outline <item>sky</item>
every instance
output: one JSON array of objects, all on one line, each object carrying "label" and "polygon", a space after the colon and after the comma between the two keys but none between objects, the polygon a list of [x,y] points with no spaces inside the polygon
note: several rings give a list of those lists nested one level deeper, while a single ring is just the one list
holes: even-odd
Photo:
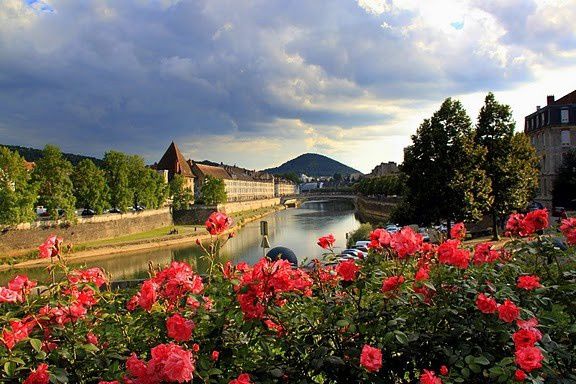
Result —
[{"label": "sky", "polygon": [[518,130],[522,131],[524,118],[545,102],[548,94],[560,97],[576,89],[576,0],[433,0],[324,0],[0,0],[0,143],[42,148],[46,143],[58,144],[63,151],[102,157],[104,152],[112,149],[142,155],[149,164],[158,161],[172,140],[176,142],[187,158],[212,160],[257,169],[272,167],[307,152],[324,154],[366,173],[381,162],[403,161],[403,149],[424,119],[430,117],[448,96],[461,100],[474,122],[487,92],[493,91],[499,101],[511,105]]}]

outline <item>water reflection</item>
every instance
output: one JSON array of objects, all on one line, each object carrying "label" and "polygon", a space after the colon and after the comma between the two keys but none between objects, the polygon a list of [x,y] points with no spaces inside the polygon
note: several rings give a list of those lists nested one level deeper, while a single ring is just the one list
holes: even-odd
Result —
[{"label": "water reflection", "polygon": [[[293,250],[299,260],[321,256],[323,250],[316,245],[317,238],[331,232],[336,238],[336,248],[345,247],[346,233],[359,227],[359,222],[354,214],[354,206],[349,202],[343,201],[307,202],[300,208],[280,211],[265,217],[269,227],[269,240],[271,247],[285,246]],[[196,270],[202,273],[208,269],[208,260],[201,258],[202,251],[195,244],[175,247],[158,248],[144,252],[116,254],[85,260],[77,265],[100,266],[110,273],[113,280],[121,280],[147,277],[150,262],[156,265],[166,266],[173,260],[189,262]],[[220,253],[220,260],[245,261],[253,264],[262,257],[264,251],[260,247],[261,238],[260,234],[259,221],[254,221],[243,227],[236,236],[225,244]],[[46,268],[34,268],[17,272],[28,274],[31,279],[47,279]],[[0,276],[0,283],[5,284],[16,272],[4,272]]]}]

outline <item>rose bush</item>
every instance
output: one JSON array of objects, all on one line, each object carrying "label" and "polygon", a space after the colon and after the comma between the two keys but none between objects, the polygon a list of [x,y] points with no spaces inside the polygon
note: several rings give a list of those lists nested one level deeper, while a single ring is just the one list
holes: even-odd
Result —
[{"label": "rose bush", "polygon": [[[513,236],[502,249],[485,242],[469,250],[461,241],[466,228],[459,225],[451,240],[439,245],[423,244],[421,236],[407,227],[394,235],[378,228],[371,234],[371,251],[362,259],[338,262],[333,254],[305,269],[296,269],[284,261],[261,260],[254,265],[217,264],[215,256],[228,220],[219,216],[206,224],[215,231],[212,243],[204,249],[215,265],[209,276],[200,276],[186,263],[175,262],[163,269],[151,269],[149,278],[133,289],[112,289],[104,272],[98,268],[71,270],[59,253],[60,240],[52,237],[40,249],[41,256],[51,257],[54,282],[35,282],[20,274],[0,289],[0,380],[4,382],[51,383],[367,383],[571,383],[576,381],[576,307],[576,271],[575,254],[576,222],[566,219],[560,228],[570,247],[566,252],[559,247],[555,232],[537,236],[536,231],[548,230],[542,212],[524,216],[513,216],[507,228]],[[331,250],[332,238],[326,237],[317,241],[322,248]]]}]

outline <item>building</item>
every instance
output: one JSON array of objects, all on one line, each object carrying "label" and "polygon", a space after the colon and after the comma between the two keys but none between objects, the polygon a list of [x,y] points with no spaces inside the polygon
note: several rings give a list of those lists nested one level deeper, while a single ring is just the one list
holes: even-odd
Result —
[{"label": "building", "polygon": [[274,180],[273,176],[265,173],[222,164],[219,166],[208,165],[188,160],[190,166],[195,177],[195,195],[197,199],[200,198],[201,188],[207,175],[224,181],[225,189],[228,202],[273,198],[275,194]]},{"label": "building", "polygon": [[524,133],[528,135],[540,158],[540,185],[536,200],[548,207],[552,207],[552,193],[554,180],[567,152],[576,148],[576,90],[555,101],[554,95],[547,97],[547,104],[543,107],[537,106],[535,112],[525,117]]},{"label": "building", "polygon": [[172,142],[158,163],[153,166],[157,171],[164,176],[165,182],[170,182],[176,173],[184,177],[184,186],[191,191],[194,192],[194,175],[188,163],[174,142]]},{"label": "building", "polygon": [[279,197],[284,196],[298,194],[298,185],[291,181],[281,178],[276,177],[274,181],[274,193],[275,197]]},{"label": "building", "polygon": [[369,175],[369,177],[378,177],[386,175],[398,173],[399,171],[397,164],[394,162],[390,162],[386,163],[382,162],[382,163],[376,166]]}]

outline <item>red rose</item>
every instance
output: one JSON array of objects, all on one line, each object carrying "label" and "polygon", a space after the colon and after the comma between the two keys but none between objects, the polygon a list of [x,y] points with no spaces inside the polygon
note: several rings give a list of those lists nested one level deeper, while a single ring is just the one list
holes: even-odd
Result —
[{"label": "red rose", "polygon": [[382,365],[382,354],[380,349],[372,347],[368,345],[364,345],[361,353],[360,360],[360,365],[364,367],[367,371],[372,372],[378,372]]},{"label": "red rose", "polygon": [[549,223],[548,217],[548,213],[547,209],[541,209],[529,212],[525,216],[524,220],[529,223],[529,226],[534,229],[534,232],[542,230],[548,227]]},{"label": "red rose", "polygon": [[49,384],[49,378],[48,365],[45,363],[40,363],[37,368],[30,373],[28,377],[22,384]]},{"label": "red rose", "polygon": [[381,291],[384,292],[395,290],[400,287],[400,286],[405,280],[403,276],[393,276],[384,280],[382,286]]},{"label": "red rose", "polygon": [[21,302],[24,300],[23,299],[22,295],[18,292],[4,287],[0,287],[0,303],[14,303]]},{"label": "red rose", "polygon": [[560,229],[566,238],[569,245],[576,245],[576,218],[566,218],[568,219],[563,219],[561,223]]},{"label": "red rose", "polygon": [[209,217],[205,223],[206,228],[208,232],[212,235],[218,235],[228,229],[232,222],[230,218],[226,214],[219,212],[213,212]]},{"label": "red rose", "polygon": [[168,344],[168,349],[165,355],[160,358],[155,358],[154,353],[155,346],[151,351],[154,360],[159,360],[163,365],[163,374],[165,381],[171,381],[181,383],[191,381],[195,370],[193,363],[194,362],[192,352],[186,350],[174,344]]},{"label": "red rose", "polygon": [[466,229],[464,224],[465,223],[461,222],[456,224],[451,228],[450,235],[450,237],[453,239],[461,240],[465,238],[466,233]]},{"label": "red rose", "polygon": [[381,228],[378,228],[371,232],[369,237],[370,241],[369,248],[379,249],[385,246],[389,246],[391,241],[391,234],[387,231]]},{"label": "red rose", "polygon": [[19,292],[29,293],[31,288],[33,288],[37,285],[37,281],[30,281],[26,275],[18,275],[12,279],[8,284],[8,288],[11,290]]},{"label": "red rose", "polygon": [[94,333],[90,332],[88,332],[86,336],[86,339],[87,343],[92,344],[96,346],[98,346],[99,342],[98,338]]},{"label": "red rose", "polygon": [[404,258],[411,255],[420,250],[423,240],[422,235],[419,234],[413,231],[411,227],[403,227],[400,231],[395,233],[391,235],[390,245],[397,253],[399,258]]},{"label": "red rose", "polygon": [[195,325],[192,320],[187,320],[179,314],[175,314],[171,317],[166,320],[166,325],[168,332],[168,336],[179,342],[189,341],[192,335]]},{"label": "red rose", "polygon": [[473,261],[475,265],[480,265],[484,263],[490,263],[498,260],[500,256],[500,251],[492,249],[492,244],[489,242],[483,242],[485,243],[480,243],[476,245],[474,252],[474,257]]},{"label": "red rose", "polygon": [[152,305],[156,302],[158,285],[150,280],[146,280],[143,284],[140,291],[140,295],[138,301],[139,305],[145,310],[150,311]]},{"label": "red rose", "polygon": [[512,337],[515,344],[515,349],[520,349],[526,347],[533,347],[535,343],[541,340],[542,336],[538,330],[534,329],[521,329],[514,333]]},{"label": "red rose", "polygon": [[486,314],[491,314],[496,312],[498,308],[497,301],[492,298],[490,298],[486,296],[482,293],[480,293],[477,298],[476,301],[476,305],[478,309],[482,312]]},{"label": "red rose", "polygon": [[240,374],[237,379],[234,379],[229,382],[229,384],[251,384],[249,375],[245,373],[241,374]]},{"label": "red rose", "polygon": [[438,247],[438,259],[440,263],[455,266],[461,269],[466,269],[468,266],[470,258],[470,252],[467,250],[458,248],[460,244],[460,240],[447,240]]},{"label": "red rose", "polygon": [[520,382],[521,382],[525,380],[527,376],[525,372],[521,370],[516,370],[514,376],[514,380]]},{"label": "red rose", "polygon": [[504,303],[498,307],[498,315],[500,319],[508,323],[512,322],[518,318],[520,312],[518,307],[512,302],[507,298]]},{"label": "red rose", "polygon": [[438,377],[436,375],[434,371],[431,371],[424,369],[422,374],[420,376],[420,384],[442,384],[442,380]]},{"label": "red rose", "polygon": [[518,277],[517,286],[519,288],[527,290],[532,290],[541,287],[540,280],[539,276],[531,275],[529,276],[522,276]]},{"label": "red rose", "polygon": [[211,355],[211,359],[214,361],[217,361],[219,358],[219,351],[214,350]]},{"label": "red rose", "polygon": [[419,268],[415,275],[415,280],[418,281],[422,281],[427,280],[429,279],[429,275],[430,269],[429,265],[423,265],[425,266]]},{"label": "red rose", "polygon": [[515,352],[515,361],[518,366],[523,370],[527,372],[531,372],[533,370],[538,369],[542,367],[541,361],[543,360],[543,356],[541,350],[536,347],[527,347],[519,349]]},{"label": "red rose", "polygon": [[343,262],[342,262],[337,265],[336,270],[337,274],[345,281],[354,281],[358,272],[360,268],[355,264],[354,260],[348,260]]},{"label": "red rose", "polygon": [[449,371],[447,367],[448,366],[442,365],[440,368],[440,374],[444,376],[448,375]]},{"label": "red rose", "polygon": [[317,243],[321,248],[326,249],[331,249],[335,242],[335,238],[334,238],[333,234],[330,234],[319,238]]}]

